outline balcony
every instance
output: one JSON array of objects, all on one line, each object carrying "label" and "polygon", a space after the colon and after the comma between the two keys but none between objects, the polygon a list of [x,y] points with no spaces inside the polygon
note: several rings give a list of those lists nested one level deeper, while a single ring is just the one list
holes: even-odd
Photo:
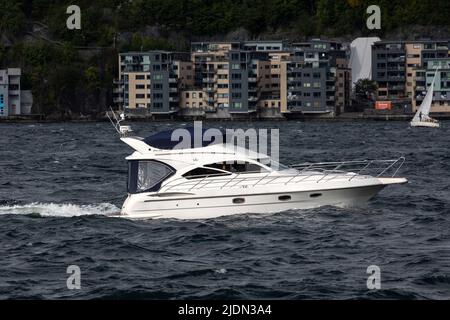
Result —
[{"label": "balcony", "polygon": [[215,98],[211,97],[206,97],[203,99],[206,103],[210,104],[214,104],[216,102]]},{"label": "balcony", "polygon": [[405,76],[389,76],[388,74],[388,80],[395,81],[403,81],[405,80]]},{"label": "balcony", "polygon": [[217,81],[213,78],[203,78],[203,82],[205,83],[209,83],[211,84],[216,82]]},{"label": "balcony", "polygon": [[387,60],[389,62],[403,62],[407,59],[403,56],[401,57],[388,57]]},{"label": "balcony", "polygon": [[202,90],[206,91],[204,92],[213,93],[217,91],[217,89],[213,87],[206,87]]},{"label": "balcony", "polygon": [[178,79],[176,78],[170,78],[168,79],[169,83],[177,83],[178,81]]},{"label": "balcony", "polygon": [[208,107],[204,108],[204,111],[207,113],[215,113],[217,112],[217,108],[213,107]]},{"label": "balcony", "polygon": [[397,66],[390,66],[392,67],[387,67],[387,70],[390,71],[404,71],[405,69],[405,67]]}]

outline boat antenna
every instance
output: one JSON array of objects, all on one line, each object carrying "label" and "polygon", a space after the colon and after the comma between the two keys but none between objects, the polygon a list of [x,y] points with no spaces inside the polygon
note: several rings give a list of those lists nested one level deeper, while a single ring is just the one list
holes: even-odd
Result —
[{"label": "boat antenna", "polygon": [[110,110],[113,116],[113,119],[109,114],[109,112],[105,112],[109,120],[118,134],[122,137],[126,136],[127,134],[132,132],[132,130],[130,126],[123,126],[119,124],[124,121],[125,121],[126,118],[124,113],[120,113],[120,121],[117,117],[113,109],[110,106]]}]

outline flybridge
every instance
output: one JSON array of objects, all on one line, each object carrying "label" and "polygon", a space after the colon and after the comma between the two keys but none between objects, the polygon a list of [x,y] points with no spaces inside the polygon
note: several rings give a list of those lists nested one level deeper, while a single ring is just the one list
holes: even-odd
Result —
[{"label": "flybridge", "polygon": [[163,131],[150,136],[142,140],[148,145],[154,148],[166,150],[199,148],[206,147],[210,145],[224,143],[228,142],[227,135],[225,131],[218,129],[203,129],[197,126],[195,127],[190,127]]}]

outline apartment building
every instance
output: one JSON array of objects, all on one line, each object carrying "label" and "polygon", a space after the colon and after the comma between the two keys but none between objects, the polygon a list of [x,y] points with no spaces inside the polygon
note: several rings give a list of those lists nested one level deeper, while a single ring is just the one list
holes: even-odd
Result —
[{"label": "apartment building", "polygon": [[403,100],[407,100],[406,87],[406,51],[404,42],[395,42],[381,41],[375,43],[372,47],[372,79],[378,83],[378,90],[377,95],[379,100],[390,100],[394,102]]},{"label": "apartment building", "polygon": [[33,101],[31,91],[29,90],[21,90],[21,68],[9,68],[7,69],[0,70],[0,117],[6,117],[31,114],[31,110]]},{"label": "apartment building", "polygon": [[[270,70],[270,64],[268,50],[274,48],[280,48],[281,44],[265,44],[260,46],[258,50],[249,49],[251,45],[239,42],[194,42],[192,46],[191,54],[195,70],[194,88],[197,90],[201,89],[203,98],[202,106],[207,117],[226,117],[246,116],[256,113],[261,94],[261,87],[260,82],[263,66]],[[182,108],[188,108],[182,114],[187,114],[194,103],[198,106],[198,101],[193,101],[197,98],[191,96],[191,100],[183,100]]]},{"label": "apartment building", "polygon": [[115,103],[124,105],[127,110],[147,110],[152,114],[162,113],[196,117],[217,118],[281,117],[290,114],[333,115],[342,111],[349,105],[351,81],[347,50],[340,43],[315,40],[310,42],[291,44],[281,41],[213,42],[192,42],[190,55],[178,55],[168,52],[122,53],[119,57],[120,74],[115,91]]},{"label": "apartment building", "polygon": [[192,66],[189,61],[190,54],[161,51],[151,51],[149,52],[135,52],[123,53],[119,55],[119,78],[115,81],[114,96],[114,102],[118,105],[131,113],[156,115],[161,114],[173,114],[178,112],[179,108],[179,91],[180,87],[187,86],[193,81]]},{"label": "apartment building", "polygon": [[372,47],[372,56],[373,78],[378,84],[378,100],[389,100],[394,102],[411,104],[411,111],[415,112],[422,101],[432,81],[436,68],[440,68],[439,69],[435,86],[435,93],[431,112],[438,113],[445,113],[450,112],[450,105],[449,84],[450,74],[449,70],[450,52],[450,41],[423,40],[421,41],[382,41],[375,43]]},{"label": "apartment building", "polygon": [[282,57],[286,62],[286,73],[282,75],[283,81],[286,79],[286,84],[282,83],[281,88],[281,111],[287,113],[292,113],[334,115],[343,112],[350,104],[351,76],[351,72],[348,66],[348,51],[339,43],[327,41],[313,40],[313,41],[293,44],[289,57]]}]

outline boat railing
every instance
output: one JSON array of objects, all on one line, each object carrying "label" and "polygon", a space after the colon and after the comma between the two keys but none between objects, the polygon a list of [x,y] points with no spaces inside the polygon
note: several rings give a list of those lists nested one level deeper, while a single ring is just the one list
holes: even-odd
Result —
[{"label": "boat railing", "polygon": [[354,179],[366,179],[376,177],[395,177],[405,161],[405,157],[401,157],[395,160],[372,160],[316,163],[306,163],[289,166],[293,173],[284,170],[280,172],[283,174],[274,174],[274,172],[268,172],[261,175],[261,171],[254,171],[250,172],[223,174],[225,173],[192,176],[179,178],[169,181],[160,190],[166,192],[174,189],[179,188],[188,192],[194,190],[208,188],[214,188],[218,189],[231,188],[238,186],[244,188],[277,184],[287,185],[292,183],[307,182],[315,182],[317,183],[339,179],[350,181]]}]

